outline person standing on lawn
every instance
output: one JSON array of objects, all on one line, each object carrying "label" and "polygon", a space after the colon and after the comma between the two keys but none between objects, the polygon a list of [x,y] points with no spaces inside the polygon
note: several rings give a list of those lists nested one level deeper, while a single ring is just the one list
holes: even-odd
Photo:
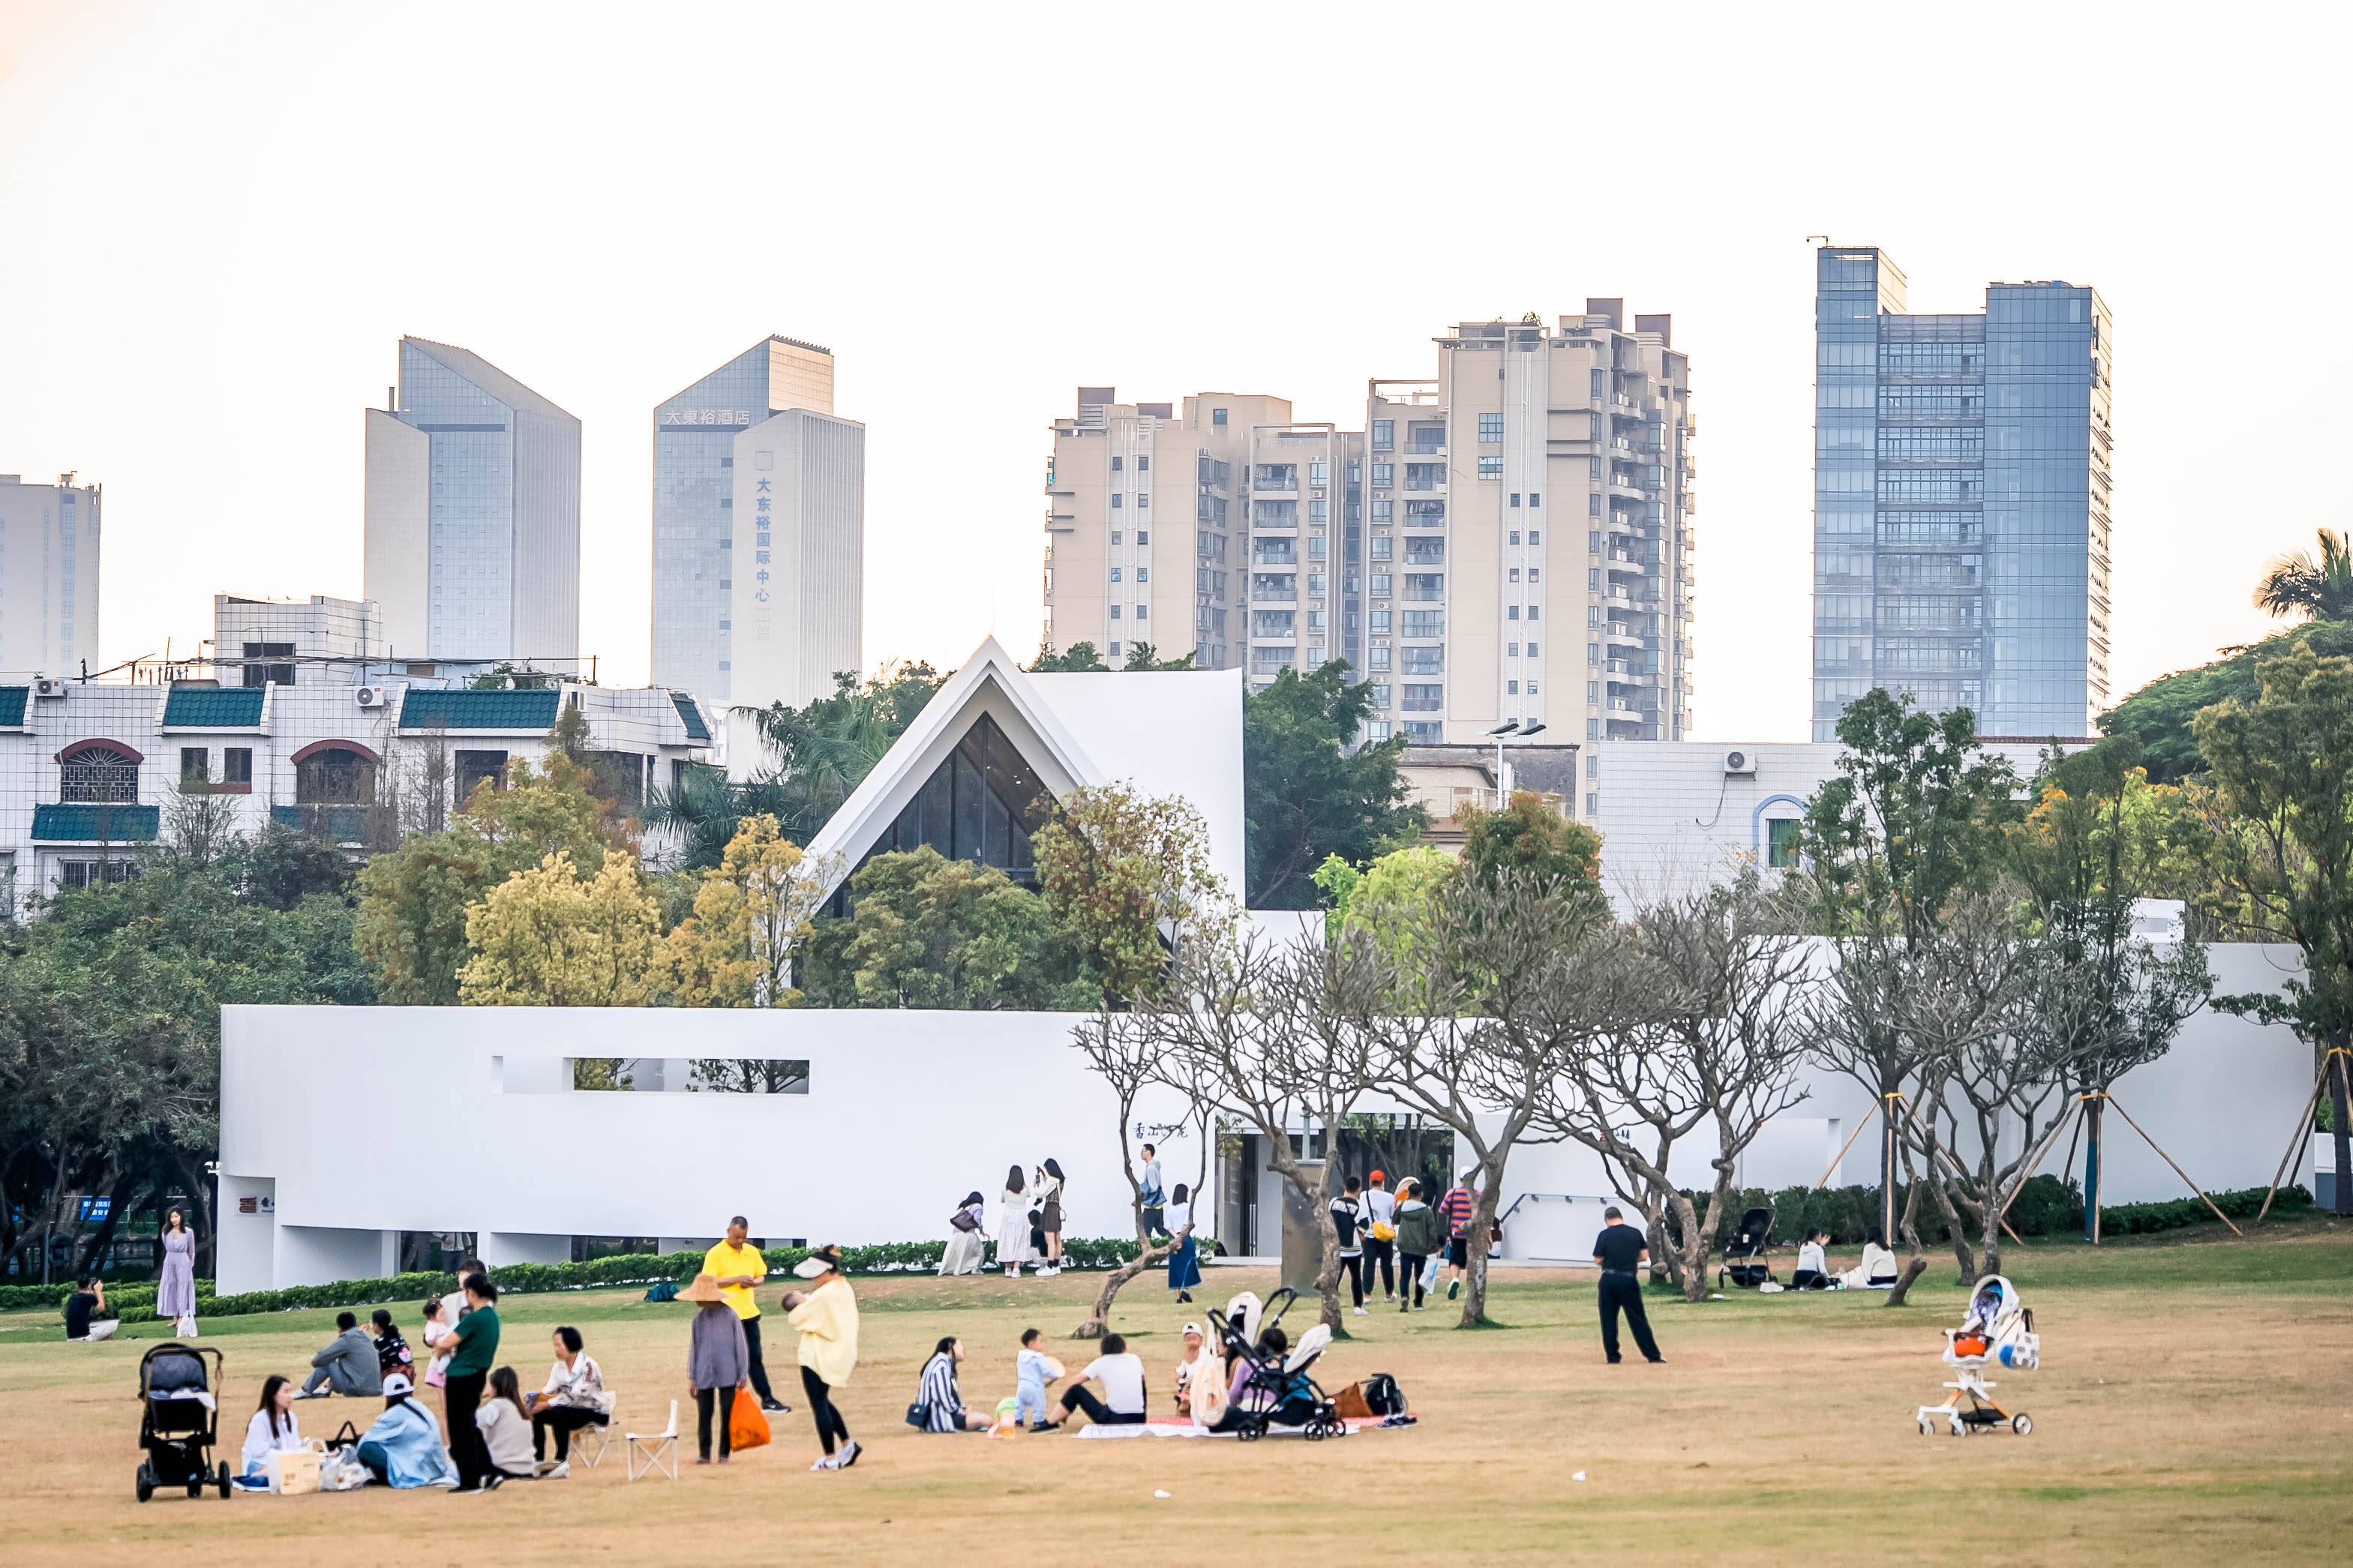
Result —
[{"label": "person standing on lawn", "polygon": [[1354,1315],[1366,1316],[1361,1236],[1366,1225],[1359,1179],[1351,1175],[1345,1181],[1344,1194],[1333,1199],[1330,1205],[1338,1244],[1338,1260],[1351,1285]]},{"label": "person standing on lawn", "polygon": [[718,1463],[729,1464],[732,1449],[732,1415],[735,1397],[747,1380],[751,1363],[745,1322],[733,1312],[717,1279],[706,1272],[700,1275],[675,1299],[698,1304],[691,1324],[690,1379],[697,1408],[698,1465],[711,1463],[714,1415],[718,1425]]},{"label": "person standing on lawn", "polygon": [[1191,1302],[1189,1289],[1201,1283],[1192,1205],[1187,1185],[1180,1183],[1176,1189],[1174,1201],[1166,1215],[1176,1244],[1167,1261],[1167,1284],[1180,1304]]},{"label": "person standing on lawn", "polygon": [[174,1321],[175,1333],[183,1339],[196,1337],[196,1300],[193,1264],[194,1238],[180,1210],[171,1209],[158,1240],[161,1271],[155,1310],[156,1317]]},{"label": "person standing on lawn", "polygon": [[459,1492],[492,1489],[503,1479],[494,1468],[476,1419],[497,1354],[501,1327],[496,1307],[497,1289],[485,1275],[476,1271],[462,1281],[467,1306],[448,1342],[454,1348],[445,1371],[444,1391],[447,1435],[451,1456],[459,1475]]},{"label": "person standing on lawn", "polygon": [[1663,1363],[1651,1332],[1641,1300],[1638,1268],[1649,1261],[1644,1231],[1626,1224],[1620,1207],[1612,1205],[1604,1209],[1605,1225],[1594,1246],[1594,1259],[1601,1270],[1598,1289],[1603,1346],[1608,1362],[1615,1365],[1621,1361],[1617,1321],[1621,1309],[1637,1345],[1649,1363]]},{"label": "person standing on lawn", "polygon": [[1161,1163],[1154,1144],[1142,1144],[1143,1165],[1138,1183],[1145,1232],[1147,1238],[1164,1233],[1164,1210],[1166,1199]]},{"label": "person standing on lawn", "polygon": [[1421,1271],[1425,1261],[1438,1255],[1445,1236],[1437,1210],[1421,1199],[1419,1182],[1408,1178],[1399,1189],[1396,1211],[1396,1244],[1400,1256],[1399,1312],[1420,1309],[1428,1289]]},{"label": "person standing on lawn", "polygon": [[1366,1230],[1364,1240],[1362,1269],[1364,1285],[1368,1294],[1377,1265],[1381,1278],[1384,1302],[1396,1300],[1394,1274],[1396,1196],[1385,1187],[1385,1172],[1371,1171],[1364,1198]]},{"label": "person standing on lawn", "polygon": [[1440,1202],[1440,1213],[1448,1226],[1447,1263],[1452,1274],[1447,1289],[1448,1300],[1457,1299],[1468,1271],[1468,1231],[1475,1212],[1475,1201],[1470,1184],[1477,1174],[1473,1172],[1465,1172]]},{"label": "person standing on lawn", "polygon": [[749,1355],[750,1385],[759,1397],[763,1410],[781,1413],[790,1408],[774,1396],[763,1360],[760,1313],[754,1292],[768,1272],[759,1248],[749,1243],[747,1220],[740,1215],[732,1217],[724,1238],[707,1251],[702,1270],[714,1277],[725,1300],[742,1321]]},{"label": "person standing on lawn", "polygon": [[797,1363],[825,1455],[811,1467],[813,1470],[839,1470],[853,1466],[861,1451],[831,1400],[831,1394],[849,1382],[858,1358],[859,1315],[853,1291],[842,1274],[839,1247],[830,1243],[815,1249],[793,1269],[797,1277],[812,1281],[808,1292],[789,1291],[785,1298],[789,1321],[800,1333]]}]

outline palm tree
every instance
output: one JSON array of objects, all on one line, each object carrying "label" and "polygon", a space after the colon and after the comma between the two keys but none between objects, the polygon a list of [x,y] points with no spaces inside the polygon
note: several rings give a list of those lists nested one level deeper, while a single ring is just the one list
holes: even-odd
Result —
[{"label": "palm tree", "polygon": [[2286,552],[2274,559],[2254,592],[2253,604],[2274,616],[2284,617],[2305,613],[2316,619],[2340,619],[2353,615],[2353,547],[2346,531],[2333,532],[2324,528],[2317,531],[2318,558],[2303,552]]}]

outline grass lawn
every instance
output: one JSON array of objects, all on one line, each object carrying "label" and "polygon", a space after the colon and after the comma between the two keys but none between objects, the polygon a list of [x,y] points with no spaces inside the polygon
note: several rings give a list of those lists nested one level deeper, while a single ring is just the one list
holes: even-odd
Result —
[{"label": "grass lawn", "polygon": [[[1327,1443],[931,1437],[902,1425],[921,1363],[944,1332],[967,1341],[966,1396],[989,1405],[1008,1392],[1019,1330],[1035,1324],[1058,1340],[1080,1321],[1100,1278],[862,1280],[863,1360],[842,1408],[868,1454],[851,1472],[808,1474],[817,1448],[801,1410],[776,1418],[778,1443],[718,1468],[682,1465],[681,1481],[623,1482],[618,1448],[603,1469],[474,1499],[370,1489],[347,1496],[134,1500],[136,1361],[164,1325],[125,1324],[144,1341],[68,1347],[51,1314],[0,1314],[0,1537],[14,1568],[47,1564],[658,1563],[712,1558],[958,1563],[1362,1561],[1397,1552],[1482,1563],[1678,1554],[1698,1561],[2306,1563],[2353,1559],[2353,1225],[2312,1216],[2241,1244],[2218,1226],[2106,1246],[2039,1245],[2007,1258],[2044,1336],[2043,1370],[2003,1379],[1998,1396],[2035,1416],[2033,1436],[1917,1436],[1913,1408],[1942,1398],[1939,1328],[1957,1321],[1964,1299],[1942,1259],[1900,1311],[1872,1292],[1651,1301],[1667,1365],[1602,1363],[1589,1274],[1503,1271],[1491,1305],[1504,1329],[1462,1334],[1440,1304],[1417,1316],[1376,1310],[1323,1363],[1327,1387],[1380,1370],[1398,1375],[1422,1424]],[[604,1293],[508,1300],[503,1360],[536,1387],[554,1324],[580,1325],[622,1400],[617,1425],[657,1429],[683,1389],[687,1310]],[[204,1333],[227,1353],[224,1453],[232,1461],[264,1374],[299,1370],[332,1332],[329,1311],[206,1321]],[[1114,1325],[1147,1360],[1155,1405],[1164,1405],[1185,1310],[1149,1275],[1123,1297]],[[800,1405],[790,1337],[771,1306],[770,1356],[780,1394]],[[298,1405],[308,1433],[375,1408],[338,1399]],[[1270,1288],[1263,1273],[1216,1268],[1212,1291]]]}]

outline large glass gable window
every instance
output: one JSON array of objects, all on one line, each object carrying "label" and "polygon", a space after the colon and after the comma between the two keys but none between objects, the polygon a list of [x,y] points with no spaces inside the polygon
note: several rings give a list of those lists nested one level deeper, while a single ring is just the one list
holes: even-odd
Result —
[{"label": "large glass gable window", "polygon": [[995,721],[983,713],[888,830],[870,847],[869,856],[928,845],[948,858],[975,860],[1026,877],[1034,866],[1029,838],[1048,819],[1049,790]]}]

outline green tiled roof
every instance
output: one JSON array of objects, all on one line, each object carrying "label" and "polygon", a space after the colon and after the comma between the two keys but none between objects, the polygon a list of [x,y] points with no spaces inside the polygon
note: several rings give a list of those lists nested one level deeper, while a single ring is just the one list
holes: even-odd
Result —
[{"label": "green tiled roof", "polygon": [[265,689],[260,688],[216,689],[195,687],[174,687],[168,696],[163,724],[166,727],[254,728],[260,723]]},{"label": "green tiled roof", "polygon": [[672,692],[672,700],[691,740],[699,742],[708,742],[711,739],[711,733],[697,704],[692,698],[683,693]]},{"label": "green tiled roof", "polygon": [[0,686],[0,725],[15,726],[23,724],[29,688],[25,686]]},{"label": "green tiled roof", "polygon": [[[158,835],[159,809],[156,805],[123,805],[73,804],[37,805],[31,837],[35,841],[52,842],[123,842],[153,840]],[[104,831],[101,836],[101,813]]]},{"label": "green tiled roof", "polygon": [[562,696],[559,689],[429,689],[411,687],[405,693],[398,727],[405,730],[421,728],[438,715],[450,730],[543,731],[554,723]]}]

